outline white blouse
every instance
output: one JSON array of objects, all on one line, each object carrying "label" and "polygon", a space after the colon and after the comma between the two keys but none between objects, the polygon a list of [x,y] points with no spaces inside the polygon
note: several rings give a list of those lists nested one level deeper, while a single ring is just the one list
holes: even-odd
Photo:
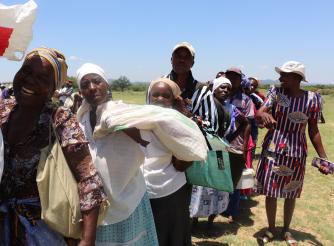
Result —
[{"label": "white blouse", "polygon": [[103,180],[104,188],[109,200],[110,204],[106,217],[103,223],[104,225],[115,224],[128,218],[134,211],[141,201],[146,191],[144,178],[140,168],[144,160],[144,156],[143,152],[137,143],[135,142],[122,131],[109,134],[102,138],[94,139],[92,133],[89,117],[89,110],[80,118],[80,125],[84,132],[85,136],[89,142],[89,146],[93,161]]},{"label": "white blouse", "polygon": [[151,199],[164,197],[169,195],[175,192],[183,186],[186,182],[186,178],[184,172],[177,171],[174,167],[172,163],[172,152],[165,147],[158,139],[153,132],[149,131],[141,130],[141,135],[144,140],[150,142],[144,150],[145,154],[145,159],[144,163],[141,167],[145,180],[150,200]]}]

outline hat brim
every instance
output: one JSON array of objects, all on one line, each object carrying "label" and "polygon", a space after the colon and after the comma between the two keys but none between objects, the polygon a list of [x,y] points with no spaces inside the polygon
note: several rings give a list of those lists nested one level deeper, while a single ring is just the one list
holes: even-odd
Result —
[{"label": "hat brim", "polygon": [[278,67],[275,67],[275,71],[279,74],[282,72],[287,73],[295,73],[301,76],[302,77],[302,81],[307,82],[308,82],[305,77],[305,75],[297,71],[295,71],[285,70]]},{"label": "hat brim", "polygon": [[185,45],[181,45],[176,47],[173,49],[172,55],[176,50],[177,50],[181,48],[184,48],[188,50],[192,57],[195,57],[195,53],[191,50],[192,49]]}]

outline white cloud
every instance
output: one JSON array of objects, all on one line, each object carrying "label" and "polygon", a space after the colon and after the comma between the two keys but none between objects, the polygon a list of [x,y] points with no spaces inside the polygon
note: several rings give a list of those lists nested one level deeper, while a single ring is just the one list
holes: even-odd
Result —
[{"label": "white cloud", "polygon": [[70,56],[70,58],[68,59],[75,61],[84,61],[84,59],[76,56]]}]

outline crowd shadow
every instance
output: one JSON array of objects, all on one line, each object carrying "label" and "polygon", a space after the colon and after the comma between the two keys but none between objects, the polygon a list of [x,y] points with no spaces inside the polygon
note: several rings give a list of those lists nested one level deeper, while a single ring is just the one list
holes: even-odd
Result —
[{"label": "crowd shadow", "polygon": [[[216,238],[220,237],[224,235],[237,235],[238,231],[240,227],[248,227],[254,225],[254,220],[250,217],[254,214],[251,212],[251,208],[256,206],[259,203],[251,198],[247,200],[240,200],[240,210],[239,215],[235,218],[233,222],[231,223],[226,219],[221,220],[217,221],[218,216],[216,218],[212,227],[208,229],[207,224],[207,220],[203,220],[199,221],[196,227],[192,228],[192,236],[196,238]],[[202,241],[196,245],[227,245],[229,244],[224,244],[211,241]],[[208,242],[212,243],[214,244],[208,244]]]},{"label": "crowd shadow", "polygon": [[[316,236],[315,236],[309,233],[290,229],[290,231],[293,236],[298,242],[301,245],[305,245],[307,242],[307,245],[322,246],[324,246],[324,244],[317,240]],[[261,230],[257,232],[253,235],[256,239],[263,236],[267,228],[262,228]],[[283,239],[281,239],[280,232],[281,232],[283,228],[281,227],[277,227],[277,232],[278,232],[275,237],[274,241],[283,241]]]},{"label": "crowd shadow", "polygon": [[229,244],[225,243],[221,243],[210,240],[206,240],[204,241],[198,242],[195,244],[192,245],[201,246],[229,246]]}]

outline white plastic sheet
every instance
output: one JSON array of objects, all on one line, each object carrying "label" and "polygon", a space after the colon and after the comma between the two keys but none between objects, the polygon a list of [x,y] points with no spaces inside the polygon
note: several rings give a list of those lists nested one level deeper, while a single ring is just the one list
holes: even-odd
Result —
[{"label": "white plastic sheet", "polygon": [[26,50],[29,44],[32,39],[33,35],[32,27],[35,20],[36,15],[37,5],[33,0],[31,0],[24,4],[7,6],[3,4],[0,4],[0,57],[2,56],[10,60],[14,60],[18,61],[23,59]]}]

